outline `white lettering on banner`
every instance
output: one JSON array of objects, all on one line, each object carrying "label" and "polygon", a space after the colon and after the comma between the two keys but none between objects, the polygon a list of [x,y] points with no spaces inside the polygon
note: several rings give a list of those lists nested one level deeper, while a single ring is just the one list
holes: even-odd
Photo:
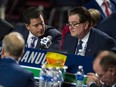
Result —
[{"label": "white lettering on banner", "polygon": [[28,60],[28,63],[33,63],[37,55],[37,52],[32,52]]},{"label": "white lettering on banner", "polygon": [[46,56],[45,55],[47,54],[39,52],[38,54],[38,52],[34,52],[26,51],[22,58],[19,60],[22,62],[33,63],[38,64],[42,63],[40,64],[44,64],[46,59]]},{"label": "white lettering on banner", "polygon": [[45,64],[45,61],[47,64],[46,59],[46,55],[45,55],[42,62],[40,63]]},{"label": "white lettering on banner", "polygon": [[44,64],[45,63],[45,59],[46,59],[45,53],[39,53],[35,61],[35,64],[41,64],[39,63]]},{"label": "white lettering on banner", "polygon": [[22,61],[27,62],[30,52],[31,51],[26,51],[26,52],[22,58],[21,57],[21,62],[24,62]]}]

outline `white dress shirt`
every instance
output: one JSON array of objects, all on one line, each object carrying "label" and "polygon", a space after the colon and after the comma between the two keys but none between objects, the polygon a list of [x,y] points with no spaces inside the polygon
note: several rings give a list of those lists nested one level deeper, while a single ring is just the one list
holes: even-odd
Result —
[{"label": "white dress shirt", "polygon": [[112,84],[112,87],[116,87],[116,82],[113,86]]},{"label": "white dress shirt", "polygon": [[[103,4],[104,0],[98,0],[96,0],[96,1],[101,8],[105,15],[107,16],[105,10],[105,6]],[[110,15],[112,13],[111,8],[110,0],[105,0],[106,1],[108,2],[109,6],[108,11],[109,9]]]},{"label": "white dress shirt", "polygon": [[[29,48],[31,47],[32,40],[33,42],[32,37],[34,36],[30,31],[28,35],[26,47],[30,47]],[[34,49],[36,47],[38,40],[38,39],[35,40]]]},{"label": "white dress shirt", "polygon": [[[79,55],[84,56],[85,56],[85,52],[87,47],[87,43],[89,38],[90,32],[88,32],[88,34],[82,39],[81,40],[83,42],[82,44],[82,48],[83,49],[79,50]],[[80,38],[78,41],[78,45],[79,44]]]}]

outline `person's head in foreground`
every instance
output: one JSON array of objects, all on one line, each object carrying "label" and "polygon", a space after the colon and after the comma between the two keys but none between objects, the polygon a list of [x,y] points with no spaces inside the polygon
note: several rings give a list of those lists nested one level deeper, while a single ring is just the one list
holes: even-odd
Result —
[{"label": "person's head in foreground", "polygon": [[116,54],[110,51],[104,51],[100,52],[96,58],[93,63],[93,67],[94,71],[98,74],[99,78],[104,84],[112,86],[112,85],[116,84]]},{"label": "person's head in foreground", "polygon": [[2,44],[2,51],[1,56],[2,58],[6,57],[10,57],[16,59],[14,60],[19,60],[19,59],[22,55],[24,50],[25,44],[24,46],[25,43],[23,38],[22,35],[16,32],[11,32],[13,33],[10,33],[4,37]]}]

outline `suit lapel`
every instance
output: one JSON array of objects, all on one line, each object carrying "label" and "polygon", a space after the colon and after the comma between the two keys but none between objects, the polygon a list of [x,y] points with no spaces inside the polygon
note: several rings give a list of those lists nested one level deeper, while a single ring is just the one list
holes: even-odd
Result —
[{"label": "suit lapel", "polygon": [[95,35],[92,29],[90,30],[90,34],[87,44],[87,46],[85,55],[90,55],[92,51],[92,49],[94,42]]},{"label": "suit lapel", "polygon": [[77,38],[74,37],[73,38],[69,32],[68,35],[67,33],[64,40],[64,44],[62,48],[65,52],[74,54],[75,52],[76,47],[78,39],[77,41]]},{"label": "suit lapel", "polygon": [[94,4],[94,5],[96,8],[97,9],[100,11],[102,18],[105,18],[105,15],[101,8],[96,1],[97,0],[93,0]]},{"label": "suit lapel", "polygon": [[116,8],[115,4],[116,6],[116,1],[111,1],[113,0],[109,1],[111,2],[111,7],[112,13],[115,13],[116,12]]},{"label": "suit lapel", "polygon": [[77,45],[78,39],[74,37],[71,36],[71,34],[68,35],[70,36],[66,39],[71,40],[66,43],[67,44],[67,48],[69,48],[68,51],[70,53],[74,53],[75,55],[75,50]]},{"label": "suit lapel", "polygon": [[23,33],[23,36],[26,43],[27,41],[27,40],[29,32],[24,25],[25,30],[24,28],[25,32],[21,32]]},{"label": "suit lapel", "polygon": [[42,39],[38,38],[38,43],[37,41],[36,49],[40,49],[41,46],[40,41]]}]

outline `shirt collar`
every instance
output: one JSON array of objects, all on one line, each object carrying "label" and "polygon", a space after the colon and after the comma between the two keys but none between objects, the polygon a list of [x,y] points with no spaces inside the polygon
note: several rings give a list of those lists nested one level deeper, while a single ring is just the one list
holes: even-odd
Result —
[{"label": "shirt collar", "polygon": [[19,62],[17,61],[12,57],[8,56],[7,56],[2,59],[9,59],[15,61],[17,63]]},{"label": "shirt collar", "polygon": [[116,83],[112,85],[112,87],[116,87]]},{"label": "shirt collar", "polygon": [[[100,5],[98,6],[102,6],[104,0],[96,0],[96,2]],[[111,2],[109,0],[105,0],[109,3]]]},{"label": "shirt collar", "polygon": [[90,33],[89,31],[88,34],[81,40],[85,43],[87,43]]},{"label": "shirt collar", "polygon": [[30,31],[29,34],[29,38],[32,38],[34,36]]}]

